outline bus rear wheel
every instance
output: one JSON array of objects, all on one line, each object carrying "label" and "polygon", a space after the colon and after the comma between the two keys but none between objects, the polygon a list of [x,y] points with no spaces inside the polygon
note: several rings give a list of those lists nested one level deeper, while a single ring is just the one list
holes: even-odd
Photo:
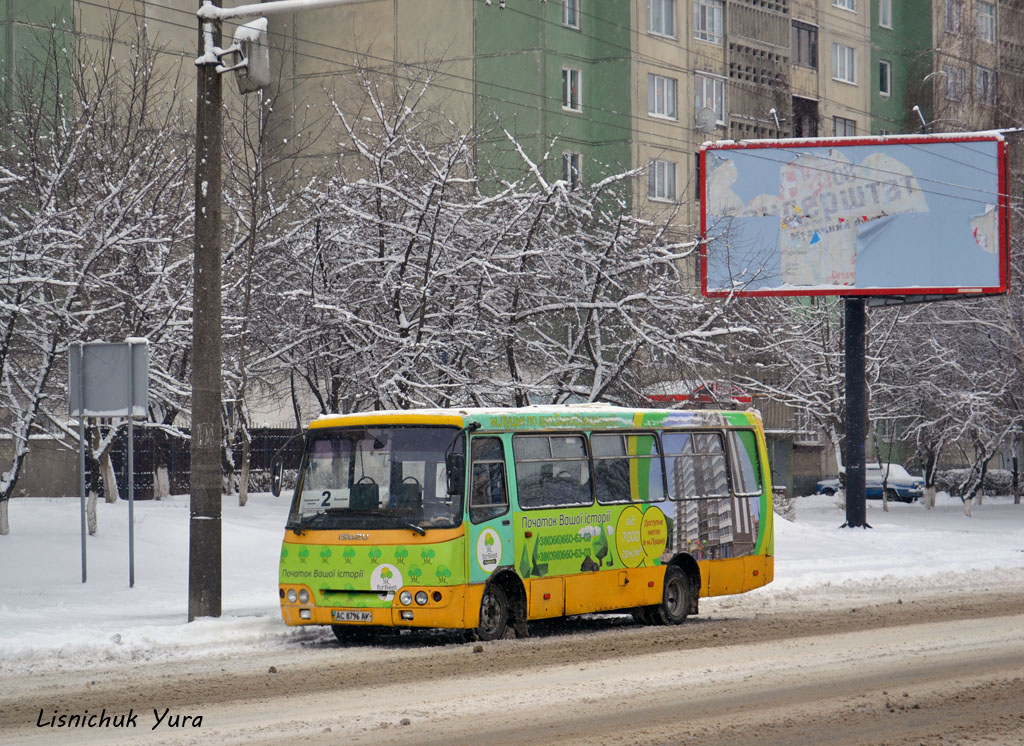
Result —
[{"label": "bus rear wheel", "polygon": [[690,607],[691,597],[690,582],[685,572],[680,568],[674,565],[669,565],[665,572],[662,603],[647,607],[647,617],[650,623],[660,625],[676,625],[682,623],[687,617]]},{"label": "bus rear wheel", "polygon": [[480,625],[472,632],[475,638],[482,641],[490,641],[503,638],[507,629],[509,618],[509,607],[506,593],[500,585],[493,582],[487,585],[481,602],[480,617]]}]

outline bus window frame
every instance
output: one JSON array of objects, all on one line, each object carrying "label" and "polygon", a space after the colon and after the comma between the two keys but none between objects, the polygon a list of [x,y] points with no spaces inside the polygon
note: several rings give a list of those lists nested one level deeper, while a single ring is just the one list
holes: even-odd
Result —
[{"label": "bus window frame", "polygon": [[[511,495],[509,487],[508,463],[505,443],[499,433],[482,433],[469,438],[469,445],[470,462],[469,467],[469,478],[466,491],[466,505],[470,520],[474,525],[492,520],[509,513],[511,509]],[[478,505],[474,505],[475,485],[475,467],[477,463],[488,464],[500,463],[502,472],[504,503],[490,503]],[[492,439],[498,441],[502,451],[500,460],[492,459],[478,461],[473,455],[473,445],[477,440]]]},{"label": "bus window frame", "polygon": [[[582,431],[572,430],[556,430],[554,431],[540,431],[512,432],[512,462],[515,473],[517,507],[521,510],[549,510],[590,508],[595,506],[594,479],[592,454],[588,434]],[[575,464],[583,464],[587,470],[589,502],[546,503],[539,505],[524,505],[520,491],[519,468],[520,463],[552,463],[560,460]],[[531,438],[547,438],[549,457],[544,459],[529,458],[521,460],[517,457],[515,447],[516,441]],[[554,457],[550,441],[551,437],[579,437],[583,443],[584,453],[583,457],[567,458]]]},{"label": "bus window frame", "polygon": [[[757,448],[757,435],[754,428],[737,427],[729,429],[726,436],[728,442],[729,456],[729,471],[732,493],[735,497],[755,497],[764,494],[764,475],[762,471],[760,454]],[[754,442],[753,460],[751,464],[755,481],[761,485],[754,484],[753,491],[747,492],[740,492],[737,487],[738,479],[734,470],[740,468],[739,461],[735,449],[742,448],[746,451],[744,444],[740,441],[739,434],[747,431],[753,436]]]},{"label": "bus window frame", "polygon": [[[605,505],[654,504],[663,502],[668,499],[667,481],[664,455],[660,438],[661,432],[657,430],[624,430],[613,429],[609,430],[595,430],[590,432],[588,437],[591,466],[591,476],[592,488],[597,504]],[[642,459],[646,460],[657,459],[660,465],[662,492],[660,499],[635,501],[631,499],[621,500],[603,500],[598,495],[598,474],[597,465],[598,461],[623,460],[627,462],[631,459]],[[592,440],[595,435],[600,436],[614,435],[623,438],[634,436],[648,436],[652,437],[657,450],[655,454],[645,456],[641,455],[605,456],[595,456]]]}]

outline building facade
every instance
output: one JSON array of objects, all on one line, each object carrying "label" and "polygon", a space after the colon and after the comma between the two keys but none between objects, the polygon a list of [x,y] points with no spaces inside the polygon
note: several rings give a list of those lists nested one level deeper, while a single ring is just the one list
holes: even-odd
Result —
[{"label": "building facade", "polygon": [[[704,140],[894,134],[969,130],[1018,125],[1024,90],[1024,0],[507,0],[504,8],[481,0],[372,0],[270,17],[274,104],[265,121],[277,149],[291,147],[304,132],[321,133],[310,149],[342,169],[346,160],[331,132],[339,109],[358,116],[355,72],[364,72],[399,98],[413,81],[430,80],[425,103],[458,128],[477,131],[477,166],[482,183],[494,185],[523,172],[523,155],[539,165],[547,181],[563,179],[570,188],[636,169],[629,197],[637,214],[670,223],[677,240],[696,239],[699,214],[697,153]],[[0,100],[6,113],[12,112],[12,81],[44,53],[51,26],[68,30],[86,44],[113,33],[128,47],[140,32],[180,91],[194,97],[198,0],[100,0],[0,0]],[[758,401],[775,444],[774,458],[808,474],[829,469],[813,429],[792,410]],[[225,80],[229,119],[247,106]],[[697,292],[697,265],[693,263],[685,280]],[[225,23],[223,47],[229,45],[235,26]]]}]

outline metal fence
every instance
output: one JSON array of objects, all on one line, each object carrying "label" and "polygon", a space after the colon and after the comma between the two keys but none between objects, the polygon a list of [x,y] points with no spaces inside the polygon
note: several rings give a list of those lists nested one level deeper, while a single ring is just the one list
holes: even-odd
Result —
[{"label": "metal fence", "polygon": [[[190,490],[190,442],[188,437],[178,437],[159,429],[135,427],[133,448],[135,492],[135,499],[153,499],[156,471],[161,465],[166,466],[171,494],[188,494]],[[282,458],[286,469],[296,469],[301,455],[302,440],[297,429],[257,428],[250,431],[250,491],[269,491],[269,477],[272,460],[278,455]],[[117,476],[120,496],[127,499],[128,468],[127,461],[127,432],[122,428],[114,442],[111,452],[112,465]],[[236,441],[233,445],[234,464],[241,465],[241,443]],[[87,466],[87,485],[91,477],[91,466]],[[229,470],[225,462],[225,473]]]}]

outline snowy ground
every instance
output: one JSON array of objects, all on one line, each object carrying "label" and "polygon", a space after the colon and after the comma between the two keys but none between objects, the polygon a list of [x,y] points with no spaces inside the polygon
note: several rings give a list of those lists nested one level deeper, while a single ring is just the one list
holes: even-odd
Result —
[{"label": "snowy ground", "polygon": [[[129,588],[127,502],[98,505],[99,533],[87,539],[87,582],[82,584],[79,503],[77,499],[14,499],[10,505],[11,533],[0,540],[0,674],[222,655],[236,651],[280,648],[310,640],[333,639],[325,628],[297,629],[284,627],[278,611],[277,566],[287,500],[258,493],[241,509],[234,498],[225,498],[223,510],[223,616],[187,623],[189,497],[135,502],[135,588]],[[922,505],[893,504],[885,514],[879,501],[868,501],[868,521],[874,529],[838,529],[846,517],[836,498],[817,496],[798,498],[795,523],[776,518],[776,582],[751,594],[701,601],[702,616],[752,614],[808,604],[827,607],[855,598],[878,598],[964,587],[1024,587],[1024,505],[1013,505],[1011,498],[988,498],[966,518],[960,500],[940,494],[937,508],[928,512]]]}]

